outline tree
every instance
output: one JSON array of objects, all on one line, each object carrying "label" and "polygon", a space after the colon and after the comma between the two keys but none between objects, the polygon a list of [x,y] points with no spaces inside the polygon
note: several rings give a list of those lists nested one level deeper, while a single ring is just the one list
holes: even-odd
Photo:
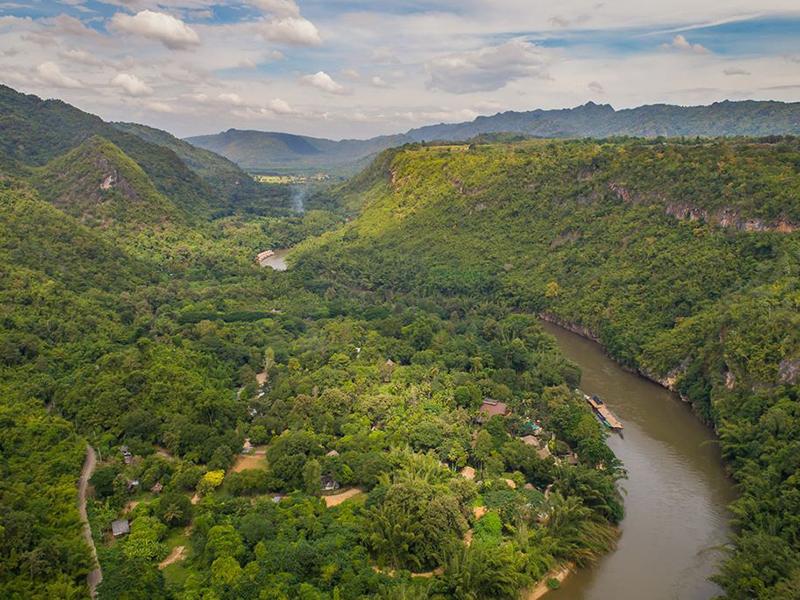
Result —
[{"label": "tree", "polygon": [[556,298],[560,295],[561,291],[560,285],[555,281],[551,281],[546,284],[545,290],[545,297],[549,299]]},{"label": "tree", "polygon": [[473,384],[465,384],[457,387],[454,391],[454,400],[458,406],[469,409],[477,409],[481,403],[481,393],[479,388]]},{"label": "tree", "polygon": [[242,573],[242,569],[239,563],[233,556],[225,555],[215,559],[211,565],[211,576],[212,584],[217,587],[228,586],[233,586],[240,580]]},{"label": "tree", "polygon": [[449,549],[445,572],[443,578],[447,596],[456,600],[514,600],[519,597],[520,590],[528,581],[524,573],[522,556],[508,543],[499,546],[475,541],[469,548],[461,544],[453,544]]},{"label": "tree", "polygon": [[270,373],[271,370],[275,364],[275,353],[272,347],[268,347],[264,353],[264,360],[263,364],[265,379],[265,383],[269,383]]},{"label": "tree", "polygon": [[[122,556],[118,553],[112,553],[103,561],[103,579],[97,589],[99,598],[110,598],[122,600],[140,600],[144,598],[151,600],[164,600],[169,597],[164,588],[164,582],[162,574],[154,565],[142,559],[132,559]],[[58,597],[66,598],[68,596],[49,596],[53,598]]]},{"label": "tree", "polygon": [[211,469],[225,471],[230,467],[233,461],[232,459],[233,451],[226,445],[219,445],[214,451],[208,463],[208,467]]},{"label": "tree", "polygon": [[155,510],[155,514],[162,522],[171,527],[187,525],[191,520],[193,509],[190,499],[183,493],[173,491],[165,493],[158,499]]},{"label": "tree", "polygon": [[154,517],[142,516],[135,519],[131,526],[131,533],[125,540],[123,544],[123,554],[130,559],[154,560],[162,558],[166,553],[166,548],[160,542],[166,530],[165,526]]},{"label": "tree", "polygon": [[204,495],[219,487],[223,482],[225,475],[224,471],[220,470],[213,471],[210,471],[204,474],[197,486],[197,490],[199,494]]},{"label": "tree", "polygon": [[238,558],[244,554],[245,548],[240,535],[236,529],[231,525],[226,524],[224,525],[216,525],[211,528],[208,533],[205,550],[210,561],[223,556],[227,556]]},{"label": "tree", "polygon": [[98,498],[104,498],[114,494],[114,481],[118,473],[118,469],[112,465],[97,468],[89,481],[93,487]]},{"label": "tree", "polygon": [[490,433],[483,428],[476,437],[475,444],[473,451],[473,455],[481,467],[482,470],[484,464],[494,450],[494,441]]},{"label": "tree", "polygon": [[318,460],[314,459],[310,459],[305,464],[303,470],[303,476],[304,488],[307,494],[314,496],[319,496],[321,492],[321,466]]}]

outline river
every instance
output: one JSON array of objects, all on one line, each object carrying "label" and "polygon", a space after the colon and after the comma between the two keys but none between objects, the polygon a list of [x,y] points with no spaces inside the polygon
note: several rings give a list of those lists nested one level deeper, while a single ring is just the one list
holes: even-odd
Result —
[{"label": "river", "polygon": [[543,327],[557,339],[563,354],[580,366],[583,372],[581,388],[586,392],[599,395],[624,423],[624,438],[612,434],[608,443],[627,468],[628,478],[620,483],[624,490],[626,515],[620,526],[621,535],[617,549],[590,567],[570,576],[558,590],[547,595],[545,600],[708,600],[722,591],[707,578],[715,572],[720,558],[719,547],[726,542],[729,533],[727,504],[734,498],[732,483],[725,474],[713,432],[700,423],[689,407],[675,395],[645,379],[624,370],[606,356],[599,345],[550,323],[543,323]]},{"label": "river", "polygon": [[291,250],[289,247],[284,249],[279,249],[275,250],[273,255],[260,261],[260,265],[263,267],[269,267],[277,271],[283,271],[287,270],[288,266],[286,261],[286,257]]}]

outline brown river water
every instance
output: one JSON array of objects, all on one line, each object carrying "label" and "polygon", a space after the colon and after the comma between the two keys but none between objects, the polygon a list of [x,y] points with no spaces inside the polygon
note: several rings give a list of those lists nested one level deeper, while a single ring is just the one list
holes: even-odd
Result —
[{"label": "brown river water", "polygon": [[618,547],[594,565],[571,575],[558,590],[545,595],[545,600],[708,600],[722,591],[707,579],[715,572],[721,556],[719,549],[727,540],[729,533],[727,504],[735,498],[732,483],[725,474],[714,435],[676,395],[641,377],[624,370],[606,356],[599,345],[550,323],[542,323],[545,330],[555,336],[564,355],[579,365],[583,372],[581,388],[587,393],[599,395],[624,424],[624,437],[613,434],[608,443],[625,465],[629,478],[620,482],[625,491],[625,511]]},{"label": "brown river water", "polygon": [[291,249],[287,248],[285,249],[279,249],[275,250],[273,255],[261,261],[260,264],[263,267],[269,267],[277,271],[283,271],[287,270],[288,266],[286,261],[286,257]]}]

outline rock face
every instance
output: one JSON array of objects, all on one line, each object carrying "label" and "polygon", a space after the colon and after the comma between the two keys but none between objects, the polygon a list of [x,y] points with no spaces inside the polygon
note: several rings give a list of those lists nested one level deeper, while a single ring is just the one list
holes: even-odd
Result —
[{"label": "rock face", "polygon": [[794,359],[784,359],[779,365],[779,371],[778,373],[780,382],[783,383],[792,384],[797,383],[800,378],[800,358],[796,358]]},{"label": "rock face", "polygon": [[113,173],[107,176],[106,176],[100,186],[101,190],[108,190],[115,185],[116,181],[116,173]]},{"label": "rock face", "polygon": [[665,209],[666,214],[670,215],[681,221],[693,221],[709,223],[727,229],[733,229],[744,232],[767,232],[792,233],[800,229],[799,225],[784,219],[779,219],[769,222],[756,218],[749,218],[741,216],[734,208],[724,207],[712,212],[687,202],[667,202],[665,198],[651,197],[644,197],[619,184],[611,183],[608,186],[609,190],[625,203],[649,203],[666,204]]},{"label": "rock face", "polygon": [[542,320],[552,323],[572,332],[596,342],[600,343],[599,337],[587,327],[563,319],[554,314],[546,312],[542,312],[539,316]]}]

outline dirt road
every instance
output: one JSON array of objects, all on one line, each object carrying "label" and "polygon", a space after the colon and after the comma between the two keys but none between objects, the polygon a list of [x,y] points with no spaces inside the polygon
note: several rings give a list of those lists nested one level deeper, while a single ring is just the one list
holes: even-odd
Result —
[{"label": "dirt road", "polygon": [[102,580],[102,573],[100,568],[88,518],[86,505],[89,481],[95,469],[96,463],[96,452],[91,446],[87,444],[86,458],[82,470],[79,482],[79,493],[78,506],[81,519],[83,523],[83,536],[90,548],[95,565],[94,569],[90,571],[87,577],[87,583],[91,598],[96,598],[96,589]]}]

